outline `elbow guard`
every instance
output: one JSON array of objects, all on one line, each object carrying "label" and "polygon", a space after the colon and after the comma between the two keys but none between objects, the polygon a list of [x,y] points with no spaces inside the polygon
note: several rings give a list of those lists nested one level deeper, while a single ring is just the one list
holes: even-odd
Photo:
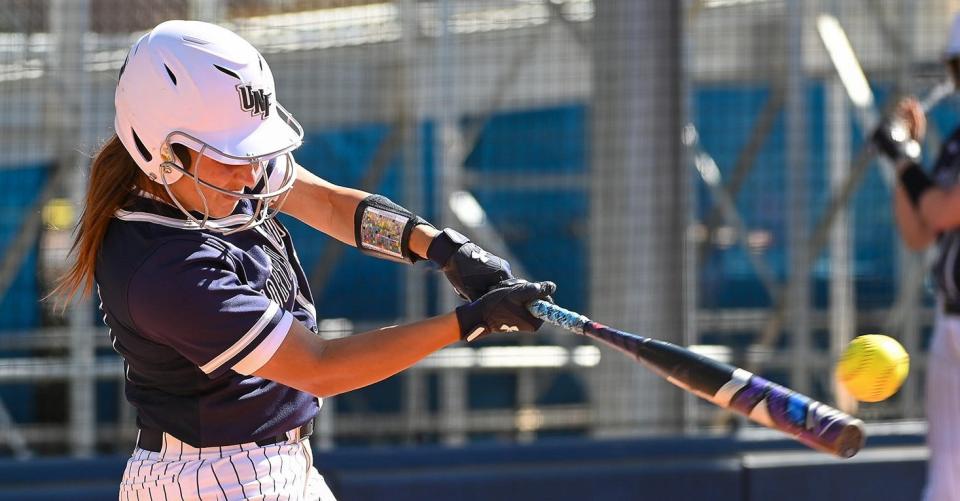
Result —
[{"label": "elbow guard", "polygon": [[409,245],[411,232],[417,225],[430,223],[382,195],[370,195],[361,201],[355,212],[355,233],[356,247],[366,254],[384,259],[407,263],[414,263],[422,258],[411,252]]}]

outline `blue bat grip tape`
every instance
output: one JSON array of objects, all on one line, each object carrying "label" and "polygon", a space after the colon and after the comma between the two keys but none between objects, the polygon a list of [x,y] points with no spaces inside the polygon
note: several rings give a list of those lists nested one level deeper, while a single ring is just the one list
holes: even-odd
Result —
[{"label": "blue bat grip tape", "polygon": [[527,305],[528,309],[532,315],[543,320],[548,323],[561,327],[579,334],[583,334],[585,325],[591,321],[587,317],[542,300],[537,300]]}]

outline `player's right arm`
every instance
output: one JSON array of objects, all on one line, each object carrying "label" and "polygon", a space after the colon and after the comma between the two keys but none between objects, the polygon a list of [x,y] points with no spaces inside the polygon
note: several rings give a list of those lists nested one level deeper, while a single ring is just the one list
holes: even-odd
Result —
[{"label": "player's right arm", "polygon": [[[916,98],[906,98],[899,101],[894,117],[894,121],[881,124],[874,135],[874,142],[882,154],[886,155],[895,164],[899,175],[910,166],[916,166],[919,156],[919,142],[923,139],[926,129],[926,116]],[[908,190],[903,182],[897,182],[894,188],[894,216],[901,238],[908,247],[914,250],[922,250],[934,242],[938,233],[937,225],[944,222],[930,219],[924,212],[920,204],[914,203]],[[892,129],[897,126],[901,126],[901,130],[895,133]]]},{"label": "player's right arm", "polygon": [[321,397],[328,397],[370,385],[387,378],[411,366],[431,353],[460,340],[456,314],[451,313],[405,325],[387,327],[342,338],[328,340],[312,333],[298,322],[293,322],[285,338],[273,356],[253,374]]},{"label": "player's right arm", "polygon": [[906,246],[911,249],[917,251],[925,249],[936,240],[937,233],[927,225],[916,208],[912,205],[904,188],[898,183],[894,189],[894,215],[899,233]]},{"label": "player's right arm", "polygon": [[[903,181],[905,168],[900,174],[901,184],[907,193],[908,203],[913,205],[920,221],[924,225],[931,231],[936,234],[960,228],[960,185],[948,188],[943,188],[932,185],[932,181],[926,181],[931,184],[926,188],[913,188],[915,195],[910,195],[911,189],[908,182]],[[919,177],[918,167],[914,166],[910,175]]]}]

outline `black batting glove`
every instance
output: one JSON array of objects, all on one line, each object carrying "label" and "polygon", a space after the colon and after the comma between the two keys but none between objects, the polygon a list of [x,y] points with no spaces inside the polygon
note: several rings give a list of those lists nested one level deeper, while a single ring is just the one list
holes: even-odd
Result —
[{"label": "black batting glove", "polygon": [[497,284],[514,278],[509,263],[505,260],[486,251],[455,230],[446,228],[435,237],[428,248],[427,257],[440,266],[446,277],[460,297],[468,301],[475,301]]},{"label": "black batting glove", "polygon": [[536,332],[544,322],[533,316],[526,308],[527,304],[538,299],[547,299],[556,289],[554,282],[529,282],[519,279],[511,279],[501,283],[477,300],[457,308],[456,313],[460,328],[462,340],[472,341],[483,335],[493,332]]},{"label": "black batting glove", "polygon": [[892,119],[883,122],[876,128],[871,138],[872,142],[878,151],[896,164],[900,164],[904,162],[919,163],[921,152],[921,148],[918,142],[912,138],[906,124],[902,120]]}]

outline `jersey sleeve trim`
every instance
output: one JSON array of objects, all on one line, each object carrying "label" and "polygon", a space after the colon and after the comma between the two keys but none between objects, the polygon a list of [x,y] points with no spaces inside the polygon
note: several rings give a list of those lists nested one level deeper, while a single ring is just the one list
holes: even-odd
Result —
[{"label": "jersey sleeve trim", "polygon": [[[229,348],[207,363],[200,367],[203,372],[209,375],[220,369],[223,365],[242,351],[252,342],[261,335],[263,330],[274,318],[280,309],[279,305],[275,301],[270,301],[268,308],[253,326],[235,343]],[[284,315],[290,315],[285,312]]]},{"label": "jersey sleeve trim", "polygon": [[261,343],[252,351],[246,356],[235,364],[232,368],[235,372],[245,375],[251,375],[262,367],[270,360],[286,337],[294,320],[293,315],[286,311],[280,321]]},{"label": "jersey sleeve trim", "polygon": [[[196,230],[201,229],[200,224],[192,220],[181,219],[145,212],[135,212],[122,209],[117,209],[114,214],[114,217],[123,221],[136,222],[145,222],[152,223],[172,228],[192,230]],[[204,226],[215,229],[227,229],[231,226],[249,217],[249,215],[243,214],[234,214],[212,221],[207,221]]]}]

